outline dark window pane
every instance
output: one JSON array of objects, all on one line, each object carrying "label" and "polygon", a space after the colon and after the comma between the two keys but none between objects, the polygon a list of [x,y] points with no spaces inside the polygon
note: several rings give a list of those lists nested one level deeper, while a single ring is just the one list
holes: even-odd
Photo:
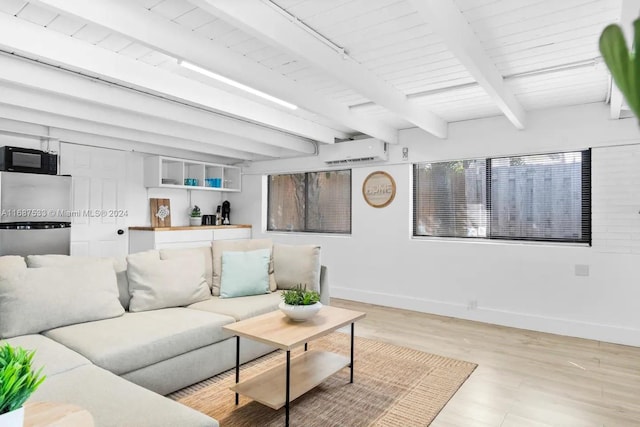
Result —
[{"label": "dark window pane", "polygon": [[450,237],[485,237],[487,231],[485,162],[476,160],[464,161],[416,164],[414,171],[414,185],[415,235]]},{"label": "dark window pane", "polygon": [[293,231],[304,231],[305,193],[306,195],[306,177],[304,173],[301,174],[293,174],[273,175],[269,176],[268,199],[268,230]]},{"label": "dark window pane", "polygon": [[351,225],[351,171],[309,172],[307,186],[308,192],[307,231],[329,232],[349,233]]},{"label": "dark window pane", "polygon": [[582,199],[583,189],[583,152],[570,152],[491,159],[491,237],[517,239],[552,241],[588,241],[589,236],[583,235],[582,225],[583,213]]},{"label": "dark window pane", "polygon": [[330,233],[351,233],[351,170],[345,170],[292,174],[270,175],[268,189],[268,230],[273,231],[325,232]]}]

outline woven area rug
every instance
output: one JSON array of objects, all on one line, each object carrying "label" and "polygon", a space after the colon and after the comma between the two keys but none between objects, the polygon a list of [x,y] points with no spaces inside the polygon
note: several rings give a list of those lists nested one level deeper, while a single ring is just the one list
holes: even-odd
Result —
[{"label": "woven area rug", "polygon": [[[292,426],[422,426],[428,426],[458,389],[471,374],[477,365],[368,339],[355,337],[354,384],[349,384],[349,369],[345,368],[291,403],[290,422]],[[169,397],[210,416],[218,420],[222,427],[245,426],[284,426],[285,408],[276,411],[241,395],[239,407],[234,404],[234,392],[228,389],[235,382],[234,369],[174,393]],[[309,343],[309,348],[327,350],[349,356],[349,334],[336,332]],[[285,361],[284,352],[278,351],[241,366],[241,379],[246,379]],[[296,349],[292,357],[303,349]]]}]

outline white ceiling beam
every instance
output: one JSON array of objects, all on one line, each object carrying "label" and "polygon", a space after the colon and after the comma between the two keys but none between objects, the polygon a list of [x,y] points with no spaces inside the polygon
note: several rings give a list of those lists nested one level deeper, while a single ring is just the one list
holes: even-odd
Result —
[{"label": "white ceiling beam", "polygon": [[[332,142],[338,133],[334,130],[236,95],[223,91],[202,83],[115,53],[15,17],[0,13],[0,48],[9,51],[16,51],[25,56],[58,66],[98,76],[107,80],[152,93],[162,95],[228,114],[319,141]],[[309,145],[303,141],[283,148],[293,149],[296,144],[301,152],[307,152]]]},{"label": "white ceiling beam", "polygon": [[192,4],[196,5],[270,44],[283,49],[307,61],[330,75],[337,80],[383,107],[433,135],[443,138],[447,136],[447,122],[424,107],[411,105],[404,94],[352,59],[346,58],[294,23],[288,18],[261,0],[189,0]]},{"label": "white ceiling beam", "polygon": [[[54,67],[11,55],[0,53],[0,79],[56,93],[137,114],[143,114],[215,131],[222,136],[236,137],[264,143],[277,141],[277,147],[287,147],[289,143],[297,144],[302,141],[308,145],[308,153],[312,153],[316,150],[311,142],[300,137],[288,134],[231,117],[224,116],[178,102],[167,102],[167,98],[161,98],[125,88],[70,72]],[[243,149],[241,144],[232,148]]]},{"label": "white ceiling beam", "polygon": [[391,143],[397,143],[397,130],[352,111],[346,106],[310,90],[305,86],[261,65],[215,41],[209,39],[143,8],[138,4],[129,0],[93,0],[89,3],[85,0],[38,0],[37,3],[61,13],[73,16],[94,23],[167,55],[185,60],[259,90],[287,101],[307,110],[335,121],[344,126]]},{"label": "white ceiling beam", "polygon": [[269,158],[291,157],[293,153],[280,148],[252,142],[256,146],[255,150],[234,148],[235,143],[242,145],[246,142],[237,137],[225,136],[212,132],[181,124],[139,115],[133,115],[129,113],[87,103],[58,95],[32,91],[24,87],[8,86],[0,81],[0,90],[2,94],[0,101],[5,104],[55,114],[73,119],[77,119],[147,134],[159,135],[168,140],[187,141],[203,144],[197,147],[207,147],[207,152],[211,153],[216,150],[221,154],[231,158],[246,159],[251,159],[256,155]]},{"label": "white ceiling beam", "polygon": [[510,89],[505,85],[503,77],[493,62],[486,53],[480,41],[469,24],[453,1],[454,0],[409,0],[424,21],[428,23],[443,40],[449,49],[469,72],[517,129],[524,129],[526,116],[525,111]]},{"label": "white ceiling beam", "polygon": [[[269,157],[289,157],[299,153],[245,138],[182,122],[179,118],[186,116],[162,117],[151,115],[144,109],[134,111],[120,109],[117,104],[112,106],[95,102],[94,89],[103,85],[92,83],[81,77],[0,55],[0,67],[3,71],[0,75],[0,86],[3,95],[2,100],[6,102],[13,95],[17,102],[37,101],[46,108],[57,103],[55,112],[69,116],[113,125],[162,134],[173,137],[198,141],[222,148],[231,148],[239,152],[254,153]],[[86,87],[80,83],[74,89],[67,91],[65,83],[69,80],[90,84]],[[309,143],[310,154],[316,150],[313,144]],[[86,89],[85,93],[78,93],[77,89]]]},{"label": "white ceiling beam", "polygon": [[[619,23],[623,31],[628,46],[633,46],[633,21],[638,18],[640,10],[640,0],[622,0],[620,20]],[[612,78],[610,81],[611,86],[610,99],[610,118],[615,119],[620,119],[624,103],[624,97],[615,83]]]},{"label": "white ceiling beam", "polygon": [[6,133],[18,136],[25,135],[45,136],[57,139],[63,142],[126,151],[132,151],[144,154],[162,155],[174,157],[218,163],[230,163],[231,159],[217,155],[179,149],[175,148],[156,145],[132,140],[109,137],[92,133],[81,132],[58,128],[34,123],[32,119],[29,122],[0,118],[0,134]]},{"label": "white ceiling beam", "polygon": [[50,134],[64,143],[69,143],[86,146],[91,146],[124,151],[133,151],[144,154],[160,155],[216,163],[234,164],[235,163],[228,158],[214,154],[204,153],[197,151],[188,150],[167,146],[163,146],[126,139],[93,134],[66,129],[50,128]]},{"label": "white ceiling beam", "polygon": [[[136,130],[116,127],[109,125],[72,118],[49,112],[32,109],[4,103],[0,101],[0,117],[18,121],[34,123],[62,130],[66,130],[104,137],[137,142],[174,149],[184,150],[223,157],[230,159],[238,159],[248,154],[238,153],[234,150],[222,149],[198,142],[168,137],[160,134],[154,134]],[[52,132],[51,136],[61,138],[59,133]],[[254,159],[245,160],[256,160],[257,155],[253,155]]]}]

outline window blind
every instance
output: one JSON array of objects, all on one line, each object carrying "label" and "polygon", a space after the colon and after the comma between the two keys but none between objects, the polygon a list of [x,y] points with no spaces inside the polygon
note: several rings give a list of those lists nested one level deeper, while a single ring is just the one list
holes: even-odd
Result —
[{"label": "window blind", "polygon": [[414,236],[431,236],[591,243],[591,154],[589,149],[584,151],[432,163],[414,164]]}]

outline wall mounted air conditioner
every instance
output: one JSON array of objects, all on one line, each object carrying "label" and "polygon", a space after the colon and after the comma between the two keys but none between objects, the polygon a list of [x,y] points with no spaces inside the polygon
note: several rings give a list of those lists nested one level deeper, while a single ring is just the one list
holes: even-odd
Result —
[{"label": "wall mounted air conditioner", "polygon": [[352,141],[347,141],[321,147],[321,153],[326,164],[333,165],[356,163],[378,162],[388,160],[387,143],[381,140],[372,138]]}]

